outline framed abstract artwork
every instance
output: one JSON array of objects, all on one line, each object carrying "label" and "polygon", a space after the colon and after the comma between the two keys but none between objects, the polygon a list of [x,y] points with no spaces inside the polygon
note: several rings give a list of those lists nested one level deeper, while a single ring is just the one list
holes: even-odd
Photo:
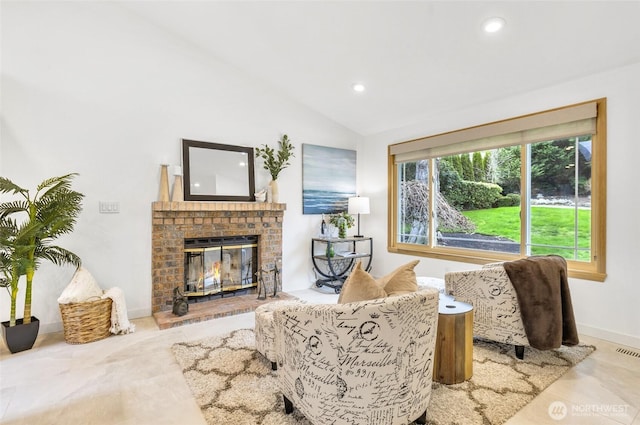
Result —
[{"label": "framed abstract artwork", "polygon": [[303,158],[303,214],[330,214],[347,211],[348,198],[356,195],[356,151],[308,144],[302,144]]}]

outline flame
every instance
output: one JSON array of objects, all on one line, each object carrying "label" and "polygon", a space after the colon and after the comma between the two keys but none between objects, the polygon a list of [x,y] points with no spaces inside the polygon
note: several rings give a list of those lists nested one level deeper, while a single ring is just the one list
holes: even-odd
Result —
[{"label": "flame", "polygon": [[221,268],[220,262],[216,262],[212,264],[211,269],[210,276],[213,276],[215,282],[219,282],[220,276],[220,266]]},{"label": "flame", "polygon": [[221,266],[219,261],[214,263],[212,263],[209,269],[202,273],[200,273],[197,283],[197,287],[199,290],[203,289],[205,279],[212,277],[213,283],[220,283],[220,270]]}]

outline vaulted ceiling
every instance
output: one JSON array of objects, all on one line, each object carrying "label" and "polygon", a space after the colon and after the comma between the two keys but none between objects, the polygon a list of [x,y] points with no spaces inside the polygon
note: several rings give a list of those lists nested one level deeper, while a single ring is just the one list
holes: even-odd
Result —
[{"label": "vaulted ceiling", "polygon": [[[507,97],[640,61],[640,1],[508,1],[496,2],[474,1],[293,1],[285,2],[263,1],[138,1],[121,3],[130,11],[180,37],[253,78],[362,135],[368,135],[414,123],[432,115]],[[501,32],[490,34],[483,32],[481,23],[492,15],[506,19],[506,26]],[[360,81],[367,87],[363,93],[353,92],[352,85]]]}]

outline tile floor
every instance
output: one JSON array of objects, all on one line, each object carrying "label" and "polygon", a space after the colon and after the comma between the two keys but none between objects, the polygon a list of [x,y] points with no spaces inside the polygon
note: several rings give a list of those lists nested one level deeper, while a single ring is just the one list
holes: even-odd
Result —
[{"label": "tile floor", "polygon": [[[63,333],[41,334],[32,350],[12,355],[2,343],[0,347],[0,423],[6,425],[46,425],[53,424],[76,425],[160,425],[164,424],[201,425],[205,423],[169,348],[173,343],[224,334],[232,329],[254,327],[254,313],[247,313],[160,331],[152,317],[133,320],[137,328],[133,334],[110,337],[104,340],[82,345],[70,345],[64,342]],[[597,351],[553,384],[509,421],[507,425],[559,424],[640,425],[640,358],[615,352],[619,346],[599,339],[583,337],[582,342],[597,345]],[[337,297],[332,290],[315,288],[291,293],[312,302],[335,302]],[[564,403],[566,415],[563,419],[551,417],[548,407]]]}]

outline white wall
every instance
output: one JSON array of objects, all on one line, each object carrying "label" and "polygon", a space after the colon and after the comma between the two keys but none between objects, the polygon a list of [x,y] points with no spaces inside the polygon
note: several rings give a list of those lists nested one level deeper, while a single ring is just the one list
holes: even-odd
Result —
[{"label": "white wall", "polygon": [[[149,316],[151,307],[151,204],[158,196],[160,162],[180,164],[182,138],[245,146],[272,145],[286,132],[296,147],[293,164],[279,176],[280,200],[286,203],[283,256],[285,290],[310,287],[309,238],[318,232],[320,216],[301,215],[302,143],[356,149],[360,137],[236,70],[163,31],[144,22],[116,4],[103,2],[2,2],[2,110],[0,157],[1,174],[30,189],[46,178],[71,172],[80,173],[73,187],[85,194],[84,209],[74,233],[59,240],[59,244],[77,253],[104,289],[116,285],[124,290],[130,317]],[[35,277],[33,313],[40,319],[43,333],[61,329],[57,298],[73,274],[73,268],[43,264]],[[120,214],[98,214],[98,201],[119,201]],[[9,299],[4,290],[0,296],[0,320],[8,320]],[[265,186],[270,176],[257,162],[257,189]]]},{"label": "white wall", "polygon": [[[309,253],[309,238],[319,230],[319,217],[301,215],[301,143],[358,149],[358,193],[371,197],[371,215],[362,216],[361,232],[375,238],[373,273],[381,274],[409,260],[408,256],[386,253],[387,199],[386,157],[388,144],[601,97],[608,97],[608,279],[603,283],[571,279],[571,290],[580,331],[640,348],[640,286],[633,266],[640,256],[640,210],[634,174],[640,154],[640,79],[640,64],[541,90],[437,116],[427,121],[364,139],[284,97],[270,88],[141,20],[114,4],[90,2],[2,2],[2,53],[0,161],[1,174],[26,187],[32,187],[45,178],[73,171],[81,173],[74,187],[85,194],[84,210],[74,233],[58,242],[78,254],[104,287],[118,286],[124,289],[131,318],[150,314],[151,266],[151,202],[157,198],[160,162],[180,163],[180,138],[250,146],[275,143],[285,131],[296,145],[296,158],[280,179],[280,197],[287,205],[284,230],[284,290],[309,288],[313,276]],[[42,332],[62,329],[56,300],[74,270],[44,264],[36,276],[33,312],[42,320]],[[442,277],[446,271],[472,268],[477,266],[422,258],[417,270],[419,274]],[[118,201],[122,212],[112,215],[98,214],[99,200]],[[0,321],[8,318],[9,298],[4,291],[0,292]],[[258,167],[258,187],[266,185],[267,172]]]},{"label": "white wall", "polygon": [[[571,104],[603,97],[608,98],[607,219],[607,278],[604,283],[574,279],[569,279],[574,309],[580,332],[608,339],[623,344],[640,347],[640,282],[636,265],[640,256],[640,201],[637,187],[640,158],[640,95],[640,63],[534,92],[515,95],[509,98],[433,117],[429,121],[366,138],[359,152],[359,177],[364,183],[360,193],[371,195],[372,215],[363,220],[364,231],[375,236],[376,268],[381,271],[388,271],[414,257],[386,252],[387,206],[387,175],[380,172],[380,167],[387,158],[387,145],[394,143]],[[471,269],[479,267],[469,264],[423,258],[416,269],[419,275],[442,277],[446,271]]]}]

